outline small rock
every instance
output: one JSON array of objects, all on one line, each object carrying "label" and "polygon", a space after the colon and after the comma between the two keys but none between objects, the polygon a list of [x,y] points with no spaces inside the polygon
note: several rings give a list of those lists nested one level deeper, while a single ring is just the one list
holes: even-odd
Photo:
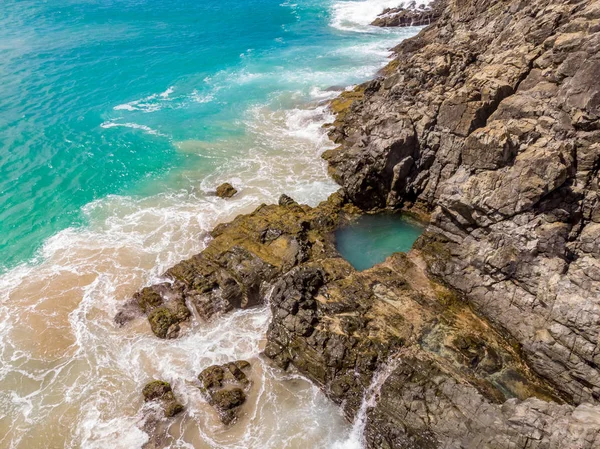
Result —
[{"label": "small rock", "polygon": [[221,420],[224,424],[229,424],[237,418],[240,406],[246,401],[246,395],[245,390],[249,386],[250,382],[243,370],[250,368],[250,364],[246,361],[240,360],[220,365],[214,365],[209,367],[202,371],[198,377],[202,384],[201,388],[207,397],[209,404],[214,407],[218,413]]},{"label": "small rock", "polygon": [[232,389],[223,389],[215,392],[213,396],[214,406],[219,409],[224,411],[232,409],[241,405],[245,402],[246,397],[244,391],[240,388],[234,388]]},{"label": "small rock", "polygon": [[145,402],[156,401],[160,401],[166,417],[172,417],[184,410],[183,405],[176,400],[171,387],[169,383],[159,380],[155,380],[145,385],[142,391]]},{"label": "small rock", "polygon": [[281,206],[289,206],[297,204],[297,203],[294,199],[289,196],[285,194],[282,194],[279,199],[277,203]]},{"label": "small rock", "polygon": [[221,198],[230,198],[236,194],[237,193],[237,189],[236,189],[229,183],[224,183],[217,187],[216,191],[216,195]]}]

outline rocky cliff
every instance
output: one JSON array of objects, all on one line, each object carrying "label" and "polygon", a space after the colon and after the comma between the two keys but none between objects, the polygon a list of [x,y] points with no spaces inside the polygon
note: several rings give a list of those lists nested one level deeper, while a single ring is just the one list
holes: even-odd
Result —
[{"label": "rocky cliff", "polygon": [[[269,301],[273,314],[265,354],[283,369],[296,369],[320,386],[354,420],[369,395],[364,434],[369,448],[600,448],[600,203],[598,196],[600,151],[600,0],[450,0],[441,3],[438,22],[396,47],[396,57],[375,80],[344,93],[330,105],[337,116],[329,134],[339,147],[324,154],[332,175],[343,189],[315,209],[303,206],[284,196],[279,205],[267,206],[213,230],[213,240],[205,251],[166,272],[168,282],[143,289],[116,318],[119,324],[145,313],[157,337],[176,337],[194,310],[207,319],[236,308]],[[432,217],[429,226],[409,255],[397,254],[365,272],[356,272],[336,251],[332,235],[337,226],[357,214],[381,209],[408,210]]]},{"label": "rocky cliff", "polygon": [[474,309],[517,342],[531,368],[559,390],[568,402],[598,404],[600,389],[600,277],[598,177],[600,149],[600,1],[457,1],[450,1],[438,22],[396,48],[397,55],[378,79],[356,88],[331,134],[341,147],[326,154],[332,174],[356,204],[364,208],[417,208],[433,211],[432,223],[417,245],[425,252],[429,273],[460,292]]}]

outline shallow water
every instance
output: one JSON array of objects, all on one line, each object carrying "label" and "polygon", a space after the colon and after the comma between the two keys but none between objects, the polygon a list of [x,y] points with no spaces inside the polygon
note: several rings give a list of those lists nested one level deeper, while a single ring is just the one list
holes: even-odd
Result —
[{"label": "shallow water", "polygon": [[413,219],[399,214],[375,214],[362,216],[353,222],[337,230],[335,235],[336,239],[336,246],[341,255],[352,264],[354,268],[361,271],[370,268],[376,264],[382,262],[389,256],[397,252],[408,252],[416,240],[423,231],[423,227]]},{"label": "shallow water", "polygon": [[[258,357],[270,317],[267,308],[235,313],[212,323],[193,321],[180,340],[166,342],[153,337],[144,319],[118,330],[111,321],[120,304],[139,288],[157,280],[169,265],[204,249],[210,228],[286,193],[302,202],[315,205],[338,187],[328,178],[319,154],[331,146],[321,126],[332,119],[322,102],[337,95],[327,88],[364,81],[386,62],[387,48],[418,30],[378,30],[366,25],[382,8],[398,4],[387,0],[338,2],[207,1],[129,0],[43,2],[7,0],[0,7],[0,246],[0,448],[140,448],[148,437],[142,429],[145,408],[139,391],[152,377],[171,381],[187,412],[166,424],[170,435],[169,448],[280,448],[329,447],[348,438],[350,426],[315,386],[302,379],[271,369]],[[192,383],[205,366],[241,357],[253,362],[253,393],[239,423],[224,429]],[[231,181],[241,192],[231,200],[217,199],[211,192],[222,181]]]}]

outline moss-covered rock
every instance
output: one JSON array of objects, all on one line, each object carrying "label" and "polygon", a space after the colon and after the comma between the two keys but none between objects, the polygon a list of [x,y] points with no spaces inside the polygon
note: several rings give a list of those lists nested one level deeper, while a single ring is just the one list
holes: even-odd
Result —
[{"label": "moss-covered rock", "polygon": [[214,365],[207,368],[198,376],[204,388],[208,390],[213,389],[220,388],[225,377],[225,369],[218,365]]},{"label": "moss-covered rock", "polygon": [[212,399],[215,407],[223,411],[232,409],[241,405],[245,402],[246,398],[244,391],[240,388],[233,388],[231,389],[224,389],[216,391],[212,396]]},{"label": "moss-covered rock", "polygon": [[171,385],[167,382],[156,380],[145,385],[142,391],[143,396],[145,401],[149,401],[161,398],[172,391]]},{"label": "moss-covered rock", "polygon": [[179,330],[177,315],[166,307],[161,307],[152,311],[148,316],[148,318],[151,328],[155,335],[161,338],[167,338],[176,334]]},{"label": "moss-covered rock", "polygon": [[239,409],[246,400],[246,392],[251,384],[246,374],[251,367],[249,362],[243,360],[239,360],[221,365],[213,365],[203,370],[198,377],[201,383],[201,389],[207,398],[209,403],[213,406],[218,413],[221,420],[224,424],[230,424],[238,417]]},{"label": "moss-covered rock", "polygon": [[158,380],[154,380],[145,385],[142,391],[145,402],[156,401],[160,402],[166,417],[172,417],[184,410],[183,405],[176,400],[171,385],[167,382]]}]

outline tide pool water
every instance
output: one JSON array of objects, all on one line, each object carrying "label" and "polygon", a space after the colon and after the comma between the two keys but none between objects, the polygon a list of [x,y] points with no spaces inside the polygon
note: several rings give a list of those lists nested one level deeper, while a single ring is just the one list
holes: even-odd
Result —
[{"label": "tide pool water", "polygon": [[[167,267],[204,249],[210,228],[264,202],[273,202],[284,192],[302,202],[314,205],[336,189],[318,155],[331,146],[321,125],[332,120],[325,103],[343,88],[371,77],[386,63],[388,49],[418,29],[376,29],[367,24],[386,7],[398,6],[399,0],[336,1],[204,0],[4,0],[0,5],[0,448],[141,448],[148,441],[141,387],[154,378],[170,381],[187,410],[177,418],[161,424],[167,435],[161,448],[253,448],[360,447],[361,442],[337,410],[316,387],[300,377],[272,369],[259,356],[270,317],[268,307],[235,313],[209,323],[193,319],[189,331],[175,342],[153,338],[145,319],[118,329],[112,320],[120,305],[139,288],[158,280]],[[193,383],[199,372],[210,364],[244,358],[254,364],[252,395],[239,423],[227,428],[221,425]],[[215,186],[229,180],[241,192],[229,201],[214,197]]]},{"label": "tide pool water", "polygon": [[341,255],[352,264],[354,268],[361,271],[369,268],[383,261],[389,256],[397,252],[408,252],[416,240],[423,231],[423,227],[414,220],[398,214],[389,214],[364,215],[353,222],[337,230],[335,235],[337,248]]}]

